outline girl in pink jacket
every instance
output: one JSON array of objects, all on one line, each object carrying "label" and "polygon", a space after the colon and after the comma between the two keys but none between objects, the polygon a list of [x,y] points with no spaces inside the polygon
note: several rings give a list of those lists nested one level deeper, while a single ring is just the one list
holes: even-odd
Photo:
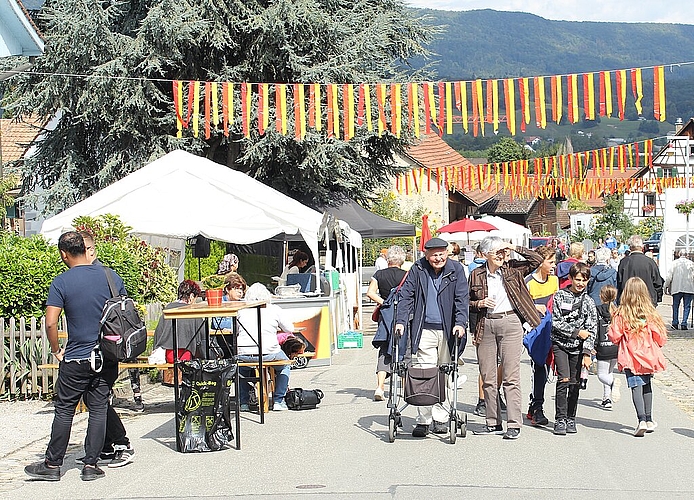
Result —
[{"label": "girl in pink jacket", "polygon": [[627,384],[632,390],[632,399],[639,421],[634,433],[637,438],[655,430],[657,425],[652,418],[652,391],[651,382],[652,374],[665,370],[666,364],[661,348],[667,340],[666,329],[661,317],[656,311],[645,283],[641,278],[633,277],[626,281],[620,300],[620,304],[615,312],[607,337],[618,347],[618,367],[626,374]]}]

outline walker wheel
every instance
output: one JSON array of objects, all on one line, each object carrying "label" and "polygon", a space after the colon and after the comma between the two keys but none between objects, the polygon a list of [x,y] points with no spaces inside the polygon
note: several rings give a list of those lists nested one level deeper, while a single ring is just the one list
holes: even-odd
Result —
[{"label": "walker wheel", "polygon": [[460,425],[460,437],[465,438],[467,434],[467,424],[468,418],[467,414],[464,414],[464,416]]},{"label": "walker wheel", "polygon": [[392,443],[395,441],[395,437],[397,433],[397,423],[395,417],[390,416],[389,421],[389,427],[388,434],[389,442]]},{"label": "walker wheel", "polygon": [[457,431],[457,419],[458,418],[454,417],[449,420],[449,440],[451,444],[455,444],[456,443]]}]

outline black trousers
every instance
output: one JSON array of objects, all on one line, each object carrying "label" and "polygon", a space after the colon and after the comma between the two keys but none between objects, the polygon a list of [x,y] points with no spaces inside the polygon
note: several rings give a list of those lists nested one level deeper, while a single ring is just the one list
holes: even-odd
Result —
[{"label": "black trousers", "polygon": [[[552,348],[553,350],[557,375],[555,405],[555,420],[566,418],[575,418],[576,414],[579,394],[579,377],[582,361],[582,352],[570,354],[553,344]],[[569,381],[562,381],[567,378]]]},{"label": "black trousers", "polygon": [[78,402],[82,397],[89,409],[88,424],[85,445],[85,464],[96,464],[102,449],[106,432],[106,417],[110,387],[101,373],[92,372],[89,361],[76,361],[68,362],[62,361],[60,365],[56,388],[57,395],[54,407],[55,411],[50,440],[46,453],[46,460],[50,465],[61,466],[63,462],[70,436],[73,419]]},{"label": "black trousers", "polygon": [[[112,397],[109,397],[109,403],[107,408],[106,431],[103,448],[102,452],[111,453],[114,451],[113,445],[120,445],[129,446],[129,441],[125,428],[118,414],[113,407],[112,402]],[[102,374],[108,384],[111,391],[118,376],[118,364],[106,362],[102,370]]]}]

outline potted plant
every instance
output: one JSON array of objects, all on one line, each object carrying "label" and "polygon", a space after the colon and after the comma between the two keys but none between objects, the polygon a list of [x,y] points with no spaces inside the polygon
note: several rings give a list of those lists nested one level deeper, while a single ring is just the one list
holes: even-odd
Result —
[{"label": "potted plant", "polygon": [[675,208],[679,211],[678,212],[686,215],[689,216],[694,209],[694,200],[683,200],[675,204]]},{"label": "potted plant", "polygon": [[647,213],[651,213],[655,211],[655,205],[653,204],[646,204],[648,205],[644,205],[642,209],[644,213],[649,214]]},{"label": "potted plant", "polygon": [[225,275],[213,274],[202,279],[202,283],[205,289],[205,294],[207,302],[209,306],[217,306],[221,305],[223,292],[223,288],[225,287]]}]

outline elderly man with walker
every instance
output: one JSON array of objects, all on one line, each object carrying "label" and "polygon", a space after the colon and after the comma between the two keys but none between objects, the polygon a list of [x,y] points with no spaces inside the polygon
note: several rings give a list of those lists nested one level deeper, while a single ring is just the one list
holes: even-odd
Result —
[{"label": "elderly man with walker", "polygon": [[[424,367],[440,366],[451,362],[451,354],[455,352],[455,343],[465,336],[469,310],[468,286],[462,266],[455,262],[448,260],[447,242],[439,238],[432,238],[424,245],[426,255],[413,264],[402,286],[396,315],[395,330],[401,336],[408,324],[411,350],[413,354],[413,365]],[[449,414],[442,404],[431,406],[419,406],[415,427],[412,433],[412,437],[425,437],[429,432],[430,426],[435,434],[447,434]]]}]

